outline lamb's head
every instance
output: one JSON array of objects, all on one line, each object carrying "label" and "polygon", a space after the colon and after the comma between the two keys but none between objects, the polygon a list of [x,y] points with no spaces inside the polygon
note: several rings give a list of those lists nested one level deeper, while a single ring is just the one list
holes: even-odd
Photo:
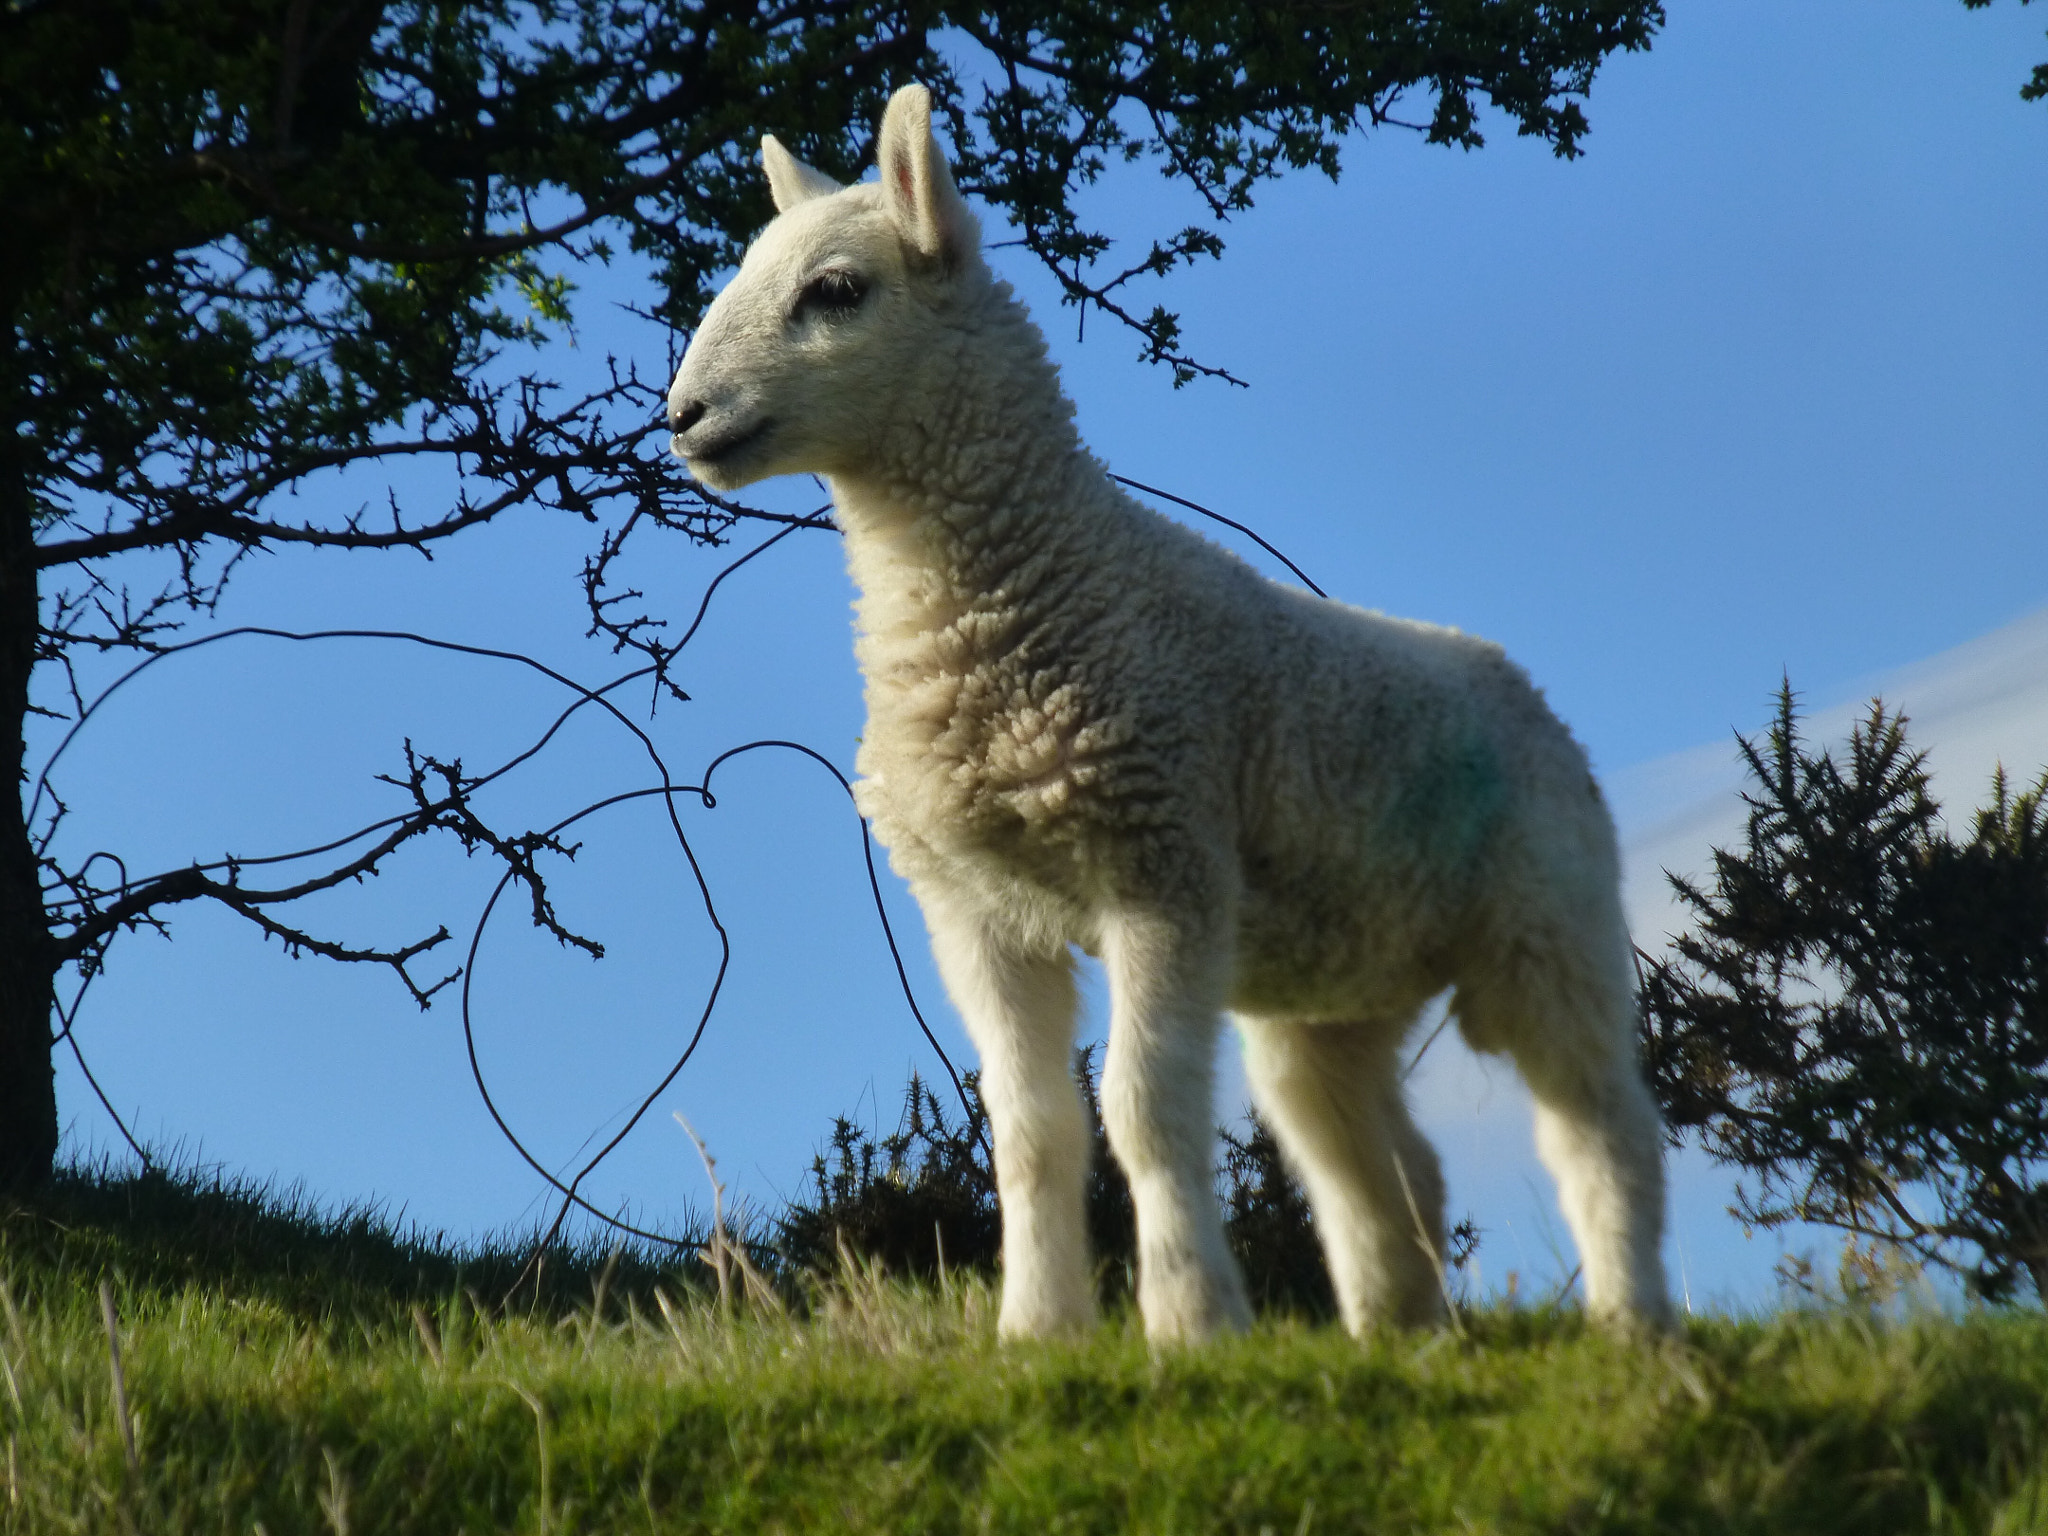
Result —
[{"label": "lamb's head", "polygon": [[771,475],[794,472],[857,473],[869,464],[895,416],[962,317],[991,284],[979,250],[979,227],[957,190],[931,130],[929,95],[923,86],[908,86],[894,93],[878,133],[879,182],[846,187],[797,160],[771,136],[763,140],[762,160],[778,215],[750,247],[738,272],[706,312],[667,396],[673,449],[706,485],[729,490]]}]

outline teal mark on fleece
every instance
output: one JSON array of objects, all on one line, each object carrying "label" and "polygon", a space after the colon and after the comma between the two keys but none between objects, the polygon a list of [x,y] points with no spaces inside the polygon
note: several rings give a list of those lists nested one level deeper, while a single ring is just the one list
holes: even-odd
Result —
[{"label": "teal mark on fleece", "polygon": [[1506,803],[1506,786],[1493,745],[1476,735],[1438,740],[1419,760],[1390,811],[1392,829],[1434,863],[1456,865],[1474,860],[1501,819]]}]

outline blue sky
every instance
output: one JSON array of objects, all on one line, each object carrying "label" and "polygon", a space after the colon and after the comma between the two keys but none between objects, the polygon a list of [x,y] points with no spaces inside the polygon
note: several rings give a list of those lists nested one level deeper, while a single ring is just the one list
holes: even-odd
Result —
[{"label": "blue sky", "polygon": [[[2037,10],[1926,0],[1736,0],[1679,6],[1652,53],[1613,61],[1594,88],[1587,156],[1565,164],[1503,127],[1473,155],[1389,133],[1352,145],[1341,182],[1291,178],[1232,225],[1228,256],[1171,283],[1194,349],[1253,383],[1176,390],[1099,320],[1085,339],[1017,251],[993,253],[1047,326],[1091,445],[1116,468],[1253,524],[1338,597],[1492,636],[1526,665],[1590,749],[1621,810],[1639,938],[1657,938],[1657,868],[1685,866],[1733,825],[1732,730],[1761,727],[1782,672],[1830,728],[1875,687],[1905,696],[1959,806],[1977,794],[1995,756],[2030,775],[2048,756],[2048,645],[2036,616],[2048,603],[2048,109],[2016,90],[2047,46]],[[370,1198],[462,1235],[535,1219],[540,1186],[496,1137],[473,1093],[456,1009],[416,1010],[388,977],[285,957],[222,915],[193,912],[165,940],[123,939],[80,1017],[79,1037],[114,1102],[147,1139],[334,1200]],[[735,947],[726,993],[691,1067],[589,1188],[600,1204],[659,1220],[703,1203],[702,1176],[669,1111],[688,1114],[736,1190],[766,1204],[795,1192],[835,1112],[889,1127],[906,1070],[933,1064],[894,986],[842,792],[814,765],[760,754],[720,770],[720,808],[684,814]],[[509,669],[358,642],[309,649],[235,640],[157,668],[84,733],[63,768],[71,848],[117,847],[136,868],[317,840],[387,810],[403,739],[478,766],[535,734],[562,701]],[[479,1052],[507,1113],[558,1166],[658,1080],[697,1020],[716,947],[661,818],[644,803],[593,819],[559,889],[566,916],[610,946],[601,964],[560,950],[505,911],[484,937],[475,978]],[[619,670],[583,633],[575,574],[590,532],[535,516],[464,539],[439,558],[266,556],[239,578],[219,622],[400,627],[530,651],[590,682]],[[861,716],[837,539],[803,532],[727,582],[683,670],[693,702],[663,709],[653,731],[680,777],[740,740],[792,736],[849,766]],[[1482,1282],[1560,1274],[1561,1235],[1511,1078],[1439,1045],[1416,1082],[1451,1173],[1453,1210],[1480,1221]],[[356,941],[474,925],[489,873],[446,849],[420,853],[325,905],[319,923]],[[1673,1253],[1696,1300],[1767,1298],[1773,1249],[1734,1230],[1718,1173],[1681,1159]],[[497,803],[504,821],[555,816],[646,775],[620,731],[582,721]],[[544,362],[569,372],[617,349],[659,374],[670,340],[610,306],[639,296],[624,270],[588,291],[576,347]],[[644,549],[631,578],[680,621],[727,555],[672,544]],[[971,1060],[927,963],[915,909],[893,885],[888,896],[916,988],[948,1049]],[[1146,174],[1096,193],[1113,232],[1187,216]],[[71,1147],[106,1146],[112,1130],[68,1064],[59,1083]],[[814,486],[773,487],[775,505],[808,510]],[[381,501],[381,486],[341,481],[336,497]]]}]

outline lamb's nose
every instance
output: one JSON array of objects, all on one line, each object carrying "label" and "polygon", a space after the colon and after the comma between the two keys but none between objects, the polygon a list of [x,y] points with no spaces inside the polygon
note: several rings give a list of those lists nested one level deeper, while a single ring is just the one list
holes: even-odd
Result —
[{"label": "lamb's nose", "polygon": [[669,414],[669,423],[673,433],[679,435],[685,433],[705,416],[707,408],[705,402],[698,400],[676,407],[671,407]]}]

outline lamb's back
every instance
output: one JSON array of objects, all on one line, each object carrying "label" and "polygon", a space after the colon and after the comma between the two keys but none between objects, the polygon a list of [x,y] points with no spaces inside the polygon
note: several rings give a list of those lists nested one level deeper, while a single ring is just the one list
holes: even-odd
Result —
[{"label": "lamb's back", "polygon": [[[1106,894],[1129,896],[1166,869],[1243,884],[1248,961],[1290,932],[1324,935],[1330,963],[1348,971],[1366,929],[1455,924],[1462,896],[1500,856],[1505,834],[1539,798],[1581,806],[1591,786],[1583,754],[1499,647],[1459,632],[1360,610],[1276,584],[1197,533],[1115,494],[1011,531],[1014,556],[929,609],[945,622],[922,634],[910,623],[863,640],[871,716],[862,753],[863,800],[905,872],[1035,891],[1078,912]],[[1315,969],[1294,952],[1285,965],[1299,979]]]}]

